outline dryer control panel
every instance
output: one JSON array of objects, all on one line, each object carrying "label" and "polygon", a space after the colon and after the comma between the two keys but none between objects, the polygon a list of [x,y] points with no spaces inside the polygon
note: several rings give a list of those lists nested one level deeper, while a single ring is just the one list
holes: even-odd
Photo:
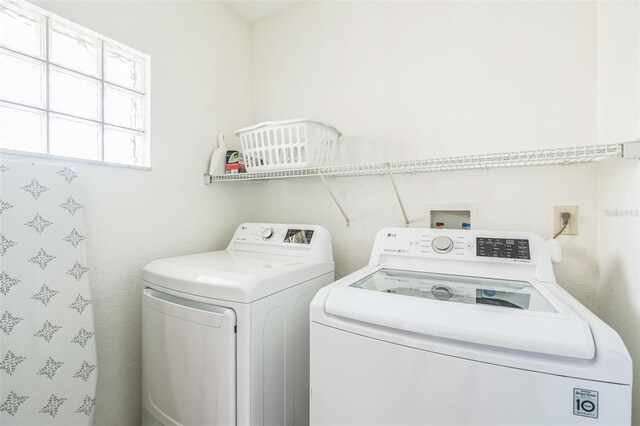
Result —
[{"label": "dryer control panel", "polygon": [[269,224],[242,224],[236,231],[233,240],[237,241],[256,242],[268,242],[272,244],[278,243],[291,244],[301,244],[308,245],[312,243],[314,235],[316,231],[315,226],[309,225],[291,225]]},{"label": "dryer control panel", "polygon": [[316,225],[288,224],[260,223],[244,223],[238,227],[229,245],[228,250],[255,251],[253,252],[296,255],[315,258],[332,259],[331,250],[331,242],[328,231],[324,227]]}]

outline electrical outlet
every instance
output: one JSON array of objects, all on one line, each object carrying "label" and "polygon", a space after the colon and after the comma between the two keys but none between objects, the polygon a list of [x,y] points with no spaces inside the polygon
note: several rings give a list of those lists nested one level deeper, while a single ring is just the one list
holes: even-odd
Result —
[{"label": "electrical outlet", "polygon": [[567,206],[554,206],[554,234],[560,231],[562,227],[562,223],[561,214],[567,212],[571,214],[569,221],[567,226],[561,235],[578,235],[578,206],[572,205]]}]

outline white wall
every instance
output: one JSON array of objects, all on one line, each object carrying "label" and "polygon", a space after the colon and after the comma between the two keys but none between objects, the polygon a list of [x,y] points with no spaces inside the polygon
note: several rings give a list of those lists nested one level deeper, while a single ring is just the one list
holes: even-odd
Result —
[{"label": "white wall", "polygon": [[[574,2],[366,2],[307,2],[253,26],[253,89],[256,120],[309,116],[333,122],[345,133],[339,144],[338,162],[346,163],[586,144],[596,142],[596,3]],[[557,268],[558,279],[587,306],[594,308],[597,275],[595,219],[594,166],[576,166],[426,174],[396,177],[414,225],[427,226],[426,208],[431,203],[478,203],[481,228],[530,230],[548,238],[552,232],[554,204],[579,204],[581,235],[562,238],[567,260]],[[402,225],[402,218],[387,178],[336,179],[333,183],[353,220],[353,228],[344,229],[337,211],[321,187],[311,181],[255,183],[245,189],[248,194],[262,192],[265,205],[259,218],[273,220],[294,217],[299,221],[316,222],[332,226],[339,277],[365,263],[374,233],[382,226]],[[276,200],[284,198],[288,205],[300,202],[301,207],[284,211]]]},{"label": "white wall", "polygon": [[222,248],[230,237],[235,224],[244,219],[231,186],[204,187],[201,176],[208,168],[208,157],[215,143],[215,133],[222,131],[229,132],[249,122],[249,53],[250,35],[248,27],[220,5],[212,2],[116,2],[44,1],[36,4],[51,11],[150,55],[152,67],[151,100],[152,172],[75,163],[86,187],[86,213],[91,280],[95,308],[99,369],[95,425],[140,425],[140,270],[152,259]]},{"label": "white wall", "polygon": [[514,150],[529,148],[587,144],[595,141],[596,117],[596,6],[589,2],[307,2],[257,24],[253,29],[253,60],[254,104],[257,119],[311,116],[335,123],[344,133],[340,161],[351,162]]},{"label": "white wall", "polygon": [[[340,141],[338,162],[346,163],[589,144],[633,140],[640,136],[638,2],[522,2],[307,2],[253,26],[253,84],[255,121],[307,116],[335,123],[346,135]],[[640,172],[637,161],[611,160],[602,164],[403,175],[396,178],[414,225],[427,225],[426,205],[437,203],[478,203],[480,228],[534,231],[547,239],[551,234],[553,205],[576,204],[580,207],[580,236],[560,236],[566,260],[554,268],[559,282],[588,307],[599,314],[619,331],[638,365],[640,358],[638,256],[638,219]],[[321,185],[312,179],[239,185],[239,192],[264,203],[255,220],[313,222],[326,225],[332,233],[339,277],[366,263],[374,234],[382,226],[402,225],[402,217],[386,177],[336,179],[331,182],[353,220],[352,228],[345,228],[337,211]],[[605,209],[636,209],[634,218],[605,216]],[[640,387],[635,386],[636,423],[640,423]]]},{"label": "white wall", "polygon": [[[640,163],[636,161],[618,161],[599,164],[597,179],[597,201],[598,255],[600,267],[600,279],[597,286],[597,314],[619,332],[633,357],[635,366],[634,411],[634,424],[640,423],[640,315],[640,189]],[[613,141],[636,140],[640,134],[640,2],[604,2],[598,5],[598,139],[607,142]]]}]

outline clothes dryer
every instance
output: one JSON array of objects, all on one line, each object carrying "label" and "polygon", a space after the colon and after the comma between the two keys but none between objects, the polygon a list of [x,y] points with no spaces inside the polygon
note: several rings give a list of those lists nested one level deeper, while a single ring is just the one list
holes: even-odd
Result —
[{"label": "clothes dryer", "polygon": [[154,261],[143,269],[142,347],[144,423],[168,425],[308,425],[309,371],[309,305],[317,290],[334,280],[334,267],[329,232],[322,226],[245,223],[238,227],[226,250],[217,251]]}]

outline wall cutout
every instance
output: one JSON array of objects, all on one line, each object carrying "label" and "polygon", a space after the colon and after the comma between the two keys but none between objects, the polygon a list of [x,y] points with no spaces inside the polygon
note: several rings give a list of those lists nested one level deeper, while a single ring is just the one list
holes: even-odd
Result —
[{"label": "wall cutout", "polygon": [[428,206],[427,211],[429,220],[430,228],[459,229],[478,229],[478,225],[477,204],[440,204]]}]

